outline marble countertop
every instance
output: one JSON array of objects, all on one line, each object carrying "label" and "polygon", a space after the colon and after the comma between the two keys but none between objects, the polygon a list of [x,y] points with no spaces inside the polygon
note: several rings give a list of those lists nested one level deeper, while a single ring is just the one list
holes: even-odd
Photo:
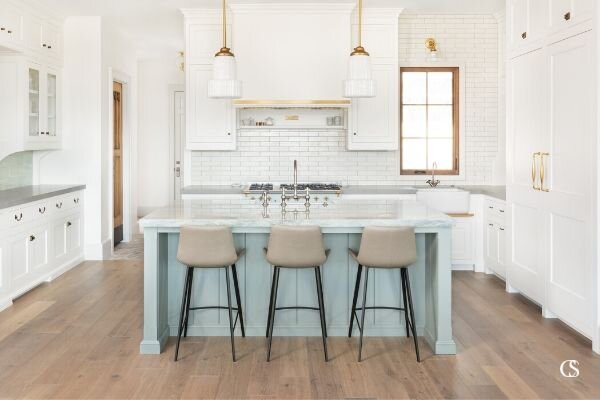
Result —
[{"label": "marble countertop", "polygon": [[[351,185],[343,187],[343,195],[372,195],[376,196],[381,195],[409,195],[416,194],[416,191],[422,186],[400,185]],[[239,195],[243,193],[243,188],[224,185],[195,185],[182,188],[182,195],[200,195],[204,196],[211,195]],[[506,200],[506,190],[505,186],[482,185],[457,185],[455,187],[468,191],[473,194],[477,194],[486,195],[501,200]],[[421,187],[426,188],[426,185]]]},{"label": "marble countertop", "polygon": [[0,186],[0,209],[3,209],[40,200],[76,191],[85,189],[86,185],[32,185],[30,186],[26,186],[13,188],[3,189]]},{"label": "marble countertop", "polygon": [[213,201],[207,200],[187,200],[170,207],[157,210],[140,220],[140,227],[177,228],[185,224],[207,225],[224,225],[236,228],[267,228],[275,224],[304,225],[318,225],[325,228],[361,228],[368,225],[411,226],[418,228],[441,228],[453,226],[453,219],[418,202],[411,200],[361,200],[341,199],[325,207],[321,205],[312,205],[308,215],[303,205],[289,205],[286,213],[282,214],[280,206],[270,206],[265,210],[260,204],[246,199]]}]

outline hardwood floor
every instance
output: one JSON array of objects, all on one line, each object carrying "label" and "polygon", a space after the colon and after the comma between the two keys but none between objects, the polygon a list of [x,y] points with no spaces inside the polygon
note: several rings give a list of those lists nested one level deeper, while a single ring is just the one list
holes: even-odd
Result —
[{"label": "hardwood floor", "polygon": [[[323,362],[321,338],[274,338],[273,359],[269,364],[265,360],[265,338],[237,338],[238,363],[231,363],[229,338],[191,338],[183,340],[178,363],[172,361],[174,341],[170,342],[166,352],[157,356],[140,356],[138,352],[142,329],[142,262],[128,261],[86,262],[53,282],[40,287],[16,301],[14,306],[0,313],[0,398],[124,398],[246,398],[269,399],[294,398],[459,398],[482,399],[521,398],[600,398],[600,357],[593,354],[589,342],[558,322],[541,318],[540,311],[521,297],[504,293],[501,281],[492,277],[465,272],[455,273],[453,281],[453,322],[459,354],[455,356],[433,356],[425,343],[421,341],[422,363],[416,363],[412,341],[405,338],[365,338],[363,363],[356,363],[357,339],[329,338],[330,363]],[[577,378],[563,378],[558,367],[566,359],[579,360],[581,375]]]}]

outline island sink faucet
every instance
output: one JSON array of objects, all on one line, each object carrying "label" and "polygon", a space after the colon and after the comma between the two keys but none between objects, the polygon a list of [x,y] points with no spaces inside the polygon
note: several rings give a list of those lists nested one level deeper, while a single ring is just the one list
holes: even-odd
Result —
[{"label": "island sink faucet", "polygon": [[433,188],[437,187],[440,183],[440,180],[436,180],[435,177],[435,172],[437,168],[437,162],[434,162],[432,166],[432,175],[431,179],[426,182],[429,186]]}]

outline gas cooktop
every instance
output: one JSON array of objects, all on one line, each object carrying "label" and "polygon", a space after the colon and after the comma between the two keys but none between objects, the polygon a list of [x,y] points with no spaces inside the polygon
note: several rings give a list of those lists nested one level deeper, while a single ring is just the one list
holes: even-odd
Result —
[{"label": "gas cooktop", "polygon": [[[339,194],[342,190],[342,186],[338,184],[324,183],[305,183],[297,185],[297,192],[304,191],[308,188],[311,192],[318,193],[335,193]],[[275,192],[281,192],[283,188],[288,192],[294,190],[294,184],[281,184],[277,190],[272,183],[253,183],[248,186],[245,192],[250,193],[255,193],[267,191],[272,193]]]}]

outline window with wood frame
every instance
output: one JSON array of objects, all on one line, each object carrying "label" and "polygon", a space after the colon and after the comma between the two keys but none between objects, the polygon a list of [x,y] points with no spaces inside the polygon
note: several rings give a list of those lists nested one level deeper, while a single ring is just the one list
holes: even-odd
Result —
[{"label": "window with wood frame", "polygon": [[422,175],[431,174],[435,162],[437,175],[459,175],[459,67],[406,67],[400,69],[400,104],[401,121],[400,144],[401,152],[400,175]]}]

